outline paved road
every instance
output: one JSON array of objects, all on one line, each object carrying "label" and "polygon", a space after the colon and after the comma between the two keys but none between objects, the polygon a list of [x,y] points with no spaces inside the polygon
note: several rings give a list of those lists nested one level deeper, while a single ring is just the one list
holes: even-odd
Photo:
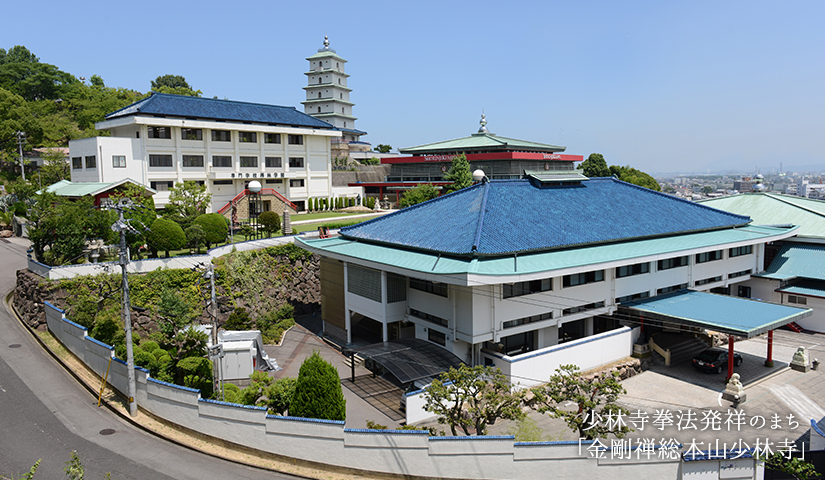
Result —
[{"label": "paved road", "polygon": [[[0,433],[0,474],[17,478],[28,470],[36,460],[43,458],[35,478],[64,478],[63,469],[72,449],[77,451],[86,470],[86,479],[102,479],[110,471],[113,479],[201,479],[208,478],[287,479],[296,478],[239,465],[194,452],[157,438],[133,427],[106,409],[96,407],[96,402],[50,357],[39,346],[29,333],[2,307],[0,311]],[[4,293],[13,290],[16,270],[26,267],[24,242],[9,243],[0,239],[0,292]],[[116,432],[110,435],[99,434],[106,428]]]}]

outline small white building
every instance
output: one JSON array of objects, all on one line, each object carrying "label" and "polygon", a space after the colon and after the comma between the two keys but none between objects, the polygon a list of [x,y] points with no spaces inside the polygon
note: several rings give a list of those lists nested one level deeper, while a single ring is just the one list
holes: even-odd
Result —
[{"label": "small white building", "polygon": [[243,196],[249,181],[258,180],[268,194],[287,204],[292,203],[296,211],[304,210],[308,197],[329,197],[332,193],[330,139],[343,135],[328,123],[288,107],[175,95],[153,93],[150,97],[107,115],[104,121],[96,124],[96,129],[110,132],[112,136],[81,139],[69,142],[72,182],[111,182],[131,178],[158,191],[153,200],[159,209],[168,203],[169,191],[177,183],[189,180],[204,184],[212,195],[212,203],[207,211],[218,211],[232,200]]}]

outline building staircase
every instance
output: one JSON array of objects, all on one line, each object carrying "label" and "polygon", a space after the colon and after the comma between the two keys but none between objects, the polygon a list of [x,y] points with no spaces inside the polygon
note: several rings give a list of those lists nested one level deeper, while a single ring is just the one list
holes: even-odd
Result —
[{"label": "building staircase", "polygon": [[650,340],[650,346],[652,350],[662,356],[667,366],[677,364],[691,359],[699,353],[708,349],[712,345],[710,336],[702,334],[669,333],[663,332],[652,336]]}]

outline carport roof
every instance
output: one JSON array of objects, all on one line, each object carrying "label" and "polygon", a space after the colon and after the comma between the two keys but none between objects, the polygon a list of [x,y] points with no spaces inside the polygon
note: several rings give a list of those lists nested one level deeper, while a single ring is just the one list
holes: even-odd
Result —
[{"label": "carport roof", "polygon": [[412,338],[406,338],[346,349],[344,354],[355,353],[363,357],[368,358],[381,365],[396,377],[403,385],[420,379],[437,376],[451,367],[457,368],[464,363],[460,358],[442,347],[425,340]]},{"label": "carport roof", "polygon": [[646,317],[667,322],[703,328],[727,334],[750,338],[811,315],[813,310],[806,308],[799,308],[735,297],[688,290],[681,290],[674,293],[621,304],[633,314],[641,314]]}]

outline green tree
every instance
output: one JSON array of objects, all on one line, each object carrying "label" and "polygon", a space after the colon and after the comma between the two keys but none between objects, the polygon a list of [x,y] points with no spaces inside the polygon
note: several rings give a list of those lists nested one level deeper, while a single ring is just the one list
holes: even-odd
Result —
[{"label": "green tree", "polygon": [[94,208],[92,197],[84,197],[74,201],[67,201],[47,192],[35,196],[35,206],[31,210],[29,235],[35,254],[40,261],[52,265],[62,265],[76,260],[82,257],[86,240],[100,238],[107,240],[112,238],[108,213]]},{"label": "green tree", "polygon": [[63,180],[67,180],[70,178],[69,165],[63,152],[57,149],[50,148],[43,154],[44,164],[39,170],[38,174],[40,178],[40,183],[45,187]]},{"label": "green tree", "polygon": [[169,201],[166,207],[167,216],[180,224],[183,228],[187,228],[198,216],[204,214],[211,201],[211,194],[207,192],[206,184],[200,184],[194,181],[187,180],[174,185],[169,196]]},{"label": "green tree", "polygon": [[202,226],[196,223],[186,229],[185,233],[187,241],[187,246],[196,250],[196,253],[200,254],[200,246],[205,242],[206,238],[206,234]]},{"label": "green tree", "polygon": [[454,183],[447,188],[447,194],[470,186],[474,183],[473,182],[471,167],[464,154],[463,153],[454,157],[450,168],[444,176],[445,179]]},{"label": "green tree", "polygon": [[589,178],[604,177],[612,176],[610,170],[602,154],[596,153],[591,153],[588,158],[576,168],[583,170],[582,174]]},{"label": "green tree", "polygon": [[178,88],[193,89],[188,83],[183,76],[177,75],[165,74],[167,75],[158,76],[155,80],[151,81],[151,89],[154,90],[161,87]]},{"label": "green tree", "polygon": [[609,168],[612,176],[613,174],[622,181],[640,186],[656,191],[661,191],[661,187],[653,177],[646,173],[638,170],[629,166],[610,166]]},{"label": "green tree", "polygon": [[153,222],[147,235],[147,242],[150,248],[155,251],[165,251],[168,258],[169,256],[169,251],[183,248],[186,243],[186,238],[183,229],[175,222],[171,220],[162,218],[158,218]]},{"label": "green tree", "polygon": [[431,184],[420,184],[408,190],[399,201],[398,204],[401,208],[405,208],[414,205],[433,199],[439,196],[439,193],[437,188]]},{"label": "green tree", "polygon": [[346,417],[346,402],[344,398],[337,369],[321,357],[316,350],[312,355],[305,359],[300,369],[291,405],[289,409],[290,415],[300,417],[343,421]]},{"label": "green tree", "polygon": [[470,429],[474,429],[477,435],[486,435],[487,427],[498,419],[519,420],[526,416],[521,407],[525,394],[524,390],[513,390],[507,377],[497,368],[480,365],[472,367],[461,365],[458,369],[452,368],[443,373],[424,390],[425,410],[438,415],[438,423],[449,425],[452,435],[457,435],[457,428],[461,428],[465,435],[470,435]]},{"label": "green tree", "polygon": [[[606,422],[599,419],[611,418],[615,419],[617,415],[629,415],[628,411],[617,404],[618,396],[627,392],[618,381],[618,372],[591,377],[583,377],[578,367],[574,365],[561,365],[545,386],[537,387],[532,390],[535,395],[538,412],[549,413],[552,417],[564,419],[570,429],[578,433],[579,437],[588,439],[605,438],[609,433],[623,439],[632,429],[618,422]],[[570,403],[574,404],[572,410],[568,407]]]},{"label": "green tree", "polygon": [[758,455],[758,459],[764,463],[766,469],[784,473],[798,480],[807,480],[815,477],[819,477],[819,473],[817,472],[812,464],[800,458],[789,457],[781,452],[776,452],[769,456]]},{"label": "green tree", "polygon": [[244,307],[237,307],[229,315],[224,325],[227,330],[247,330],[253,327],[253,321],[248,312]]},{"label": "green tree", "polygon": [[713,187],[709,186],[703,186],[701,190],[704,195],[707,195],[713,192]]},{"label": "green tree", "polygon": [[379,144],[373,149],[378,152],[386,154],[391,152],[392,148],[390,145],[386,144]]},{"label": "green tree", "polygon": [[269,236],[281,229],[281,219],[278,214],[273,211],[267,211],[260,214],[258,218],[259,223],[260,223]]},{"label": "green tree", "polygon": [[212,245],[225,241],[228,233],[228,226],[225,217],[217,213],[201,214],[194,220],[194,224],[201,226],[205,234],[205,238],[208,247]]}]

